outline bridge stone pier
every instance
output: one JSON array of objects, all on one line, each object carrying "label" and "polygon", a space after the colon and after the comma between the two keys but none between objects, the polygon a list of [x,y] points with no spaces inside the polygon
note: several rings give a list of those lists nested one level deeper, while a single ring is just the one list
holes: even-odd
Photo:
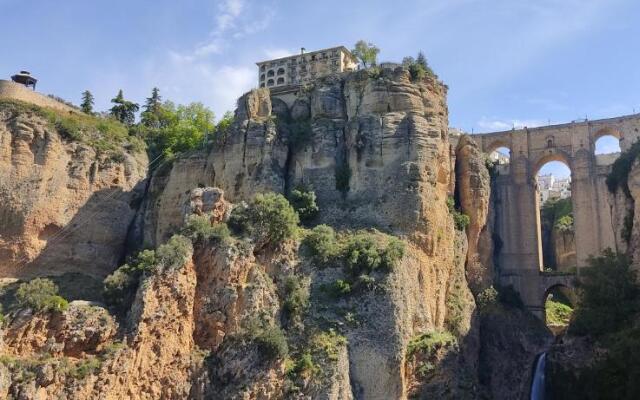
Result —
[{"label": "bridge stone pier", "polygon": [[606,248],[618,249],[615,225],[609,193],[606,184],[606,178],[616,157],[609,155],[595,155],[595,143],[601,136],[610,135],[619,139],[622,152],[640,137],[640,113],[622,117],[549,126],[471,135],[485,153],[489,154],[499,148],[504,147],[510,149],[510,163],[497,166],[498,174],[491,192],[494,197],[496,217],[494,231],[499,238],[497,245],[499,250],[496,261],[500,274],[501,284],[513,286],[520,294],[526,306],[541,317],[547,293],[554,286],[573,286],[574,277],[565,277],[543,273],[539,197],[536,181],[536,177],[541,167],[549,161],[561,161],[571,169],[571,184],[577,265],[576,270],[578,274],[590,255],[596,255]]}]

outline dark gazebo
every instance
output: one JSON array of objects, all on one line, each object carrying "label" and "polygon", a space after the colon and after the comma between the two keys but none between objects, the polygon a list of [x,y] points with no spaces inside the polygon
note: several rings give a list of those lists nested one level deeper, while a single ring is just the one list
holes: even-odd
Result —
[{"label": "dark gazebo", "polygon": [[34,91],[35,90],[37,81],[37,79],[32,76],[31,75],[29,71],[19,71],[21,72],[17,74],[12,76],[11,78],[14,82],[25,85],[27,87],[32,87]]}]

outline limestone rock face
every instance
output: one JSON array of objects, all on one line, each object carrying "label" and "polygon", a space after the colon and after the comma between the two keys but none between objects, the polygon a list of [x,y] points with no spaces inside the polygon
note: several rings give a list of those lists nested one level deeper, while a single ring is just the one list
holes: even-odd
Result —
[{"label": "limestone rock face", "polygon": [[187,201],[187,191],[199,186],[220,187],[231,202],[250,199],[255,193],[269,191],[284,193],[300,184],[316,192],[321,207],[319,221],[338,226],[375,226],[398,233],[417,235],[431,247],[435,246],[436,230],[427,224],[426,217],[440,219],[435,225],[442,224],[448,219],[444,202],[450,185],[451,175],[447,125],[446,88],[432,78],[417,82],[410,81],[408,72],[400,68],[396,70],[383,69],[379,77],[373,79],[367,71],[323,78],[308,90],[300,92],[289,113],[271,114],[271,102],[280,103],[280,99],[270,100],[265,90],[252,91],[239,99],[235,122],[227,134],[217,138],[211,151],[176,159],[171,169],[161,168],[152,179],[145,218],[145,240],[149,243],[161,243],[182,223],[180,213],[175,210]]},{"label": "limestone rock face", "polygon": [[[483,264],[480,252],[481,234],[487,225],[489,211],[491,188],[489,173],[485,165],[484,158],[477,145],[469,136],[463,135],[458,142],[456,150],[456,165],[455,170],[457,191],[462,211],[471,218],[467,231],[469,245],[467,259],[467,271],[469,282],[476,293],[490,285],[492,281],[491,265]],[[492,247],[481,250],[492,252]],[[486,246],[487,240],[481,243]]]},{"label": "limestone rock face", "polygon": [[27,277],[41,275],[56,275],[68,272],[79,272],[102,277],[113,270],[122,257],[129,224],[137,211],[136,203],[142,196],[147,163],[145,155],[125,152],[122,160],[115,161],[98,154],[92,147],[76,142],[68,142],[40,116],[30,112],[18,113],[0,107],[0,222],[0,277]]},{"label": "limestone rock face", "polygon": [[[170,170],[162,170],[152,178],[145,216],[145,238],[150,243],[162,243],[181,225],[183,216],[178,210],[189,201],[194,186],[220,187],[230,201],[248,200],[256,193],[267,190],[284,193],[299,185],[315,191],[320,210],[316,223],[327,223],[339,228],[373,227],[405,237],[407,241],[407,255],[387,279],[383,293],[365,295],[355,307],[362,320],[370,322],[347,332],[350,387],[356,398],[378,399],[403,398],[407,395],[407,381],[403,375],[404,351],[409,340],[425,331],[443,329],[451,322],[465,332],[469,331],[474,303],[456,260],[456,233],[445,201],[451,193],[452,168],[444,85],[431,78],[412,82],[407,71],[384,69],[374,77],[369,70],[323,78],[311,87],[300,92],[287,113],[282,110],[280,99],[272,99],[270,108],[263,91],[252,91],[240,99],[235,122],[225,137],[218,137],[211,150],[176,160]],[[203,285],[209,298],[200,309],[207,311],[200,320],[207,321],[200,337],[210,346],[217,347],[238,325],[236,307],[248,310],[240,283],[263,278],[252,277],[251,260],[240,256],[240,270],[220,270],[227,263],[216,261],[209,265],[209,270],[219,270],[225,282],[239,282],[225,288],[215,281]],[[263,294],[255,300],[263,309],[270,310],[271,300]],[[453,319],[449,312],[451,301],[456,301],[461,312]],[[221,260],[226,256],[218,250],[210,250],[209,260]],[[336,277],[317,278],[312,285],[331,284]],[[479,231],[485,221],[477,221]]]},{"label": "limestone rock face", "polygon": [[[632,257],[634,269],[640,270],[640,164],[636,159],[628,176],[628,186],[632,201],[632,208],[627,200],[627,207],[624,208],[624,216],[620,216],[620,221],[619,230],[622,237],[625,229],[629,230],[629,223],[625,220],[632,216],[633,223],[630,234],[626,233],[629,240],[628,244],[628,248]],[[621,241],[625,242],[623,237]]]},{"label": "limestone rock face", "polygon": [[117,326],[113,318],[108,311],[101,307],[80,304],[80,302],[72,302],[67,310],[63,313],[43,313],[34,315],[31,310],[25,309],[13,315],[4,334],[3,346],[5,354],[27,356],[44,352],[56,356],[64,355],[78,357],[86,353],[94,354],[100,351],[102,345],[112,339],[116,335]]}]

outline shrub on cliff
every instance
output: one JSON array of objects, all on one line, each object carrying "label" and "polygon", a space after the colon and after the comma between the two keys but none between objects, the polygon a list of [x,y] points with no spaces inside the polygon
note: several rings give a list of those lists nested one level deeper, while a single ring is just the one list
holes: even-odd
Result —
[{"label": "shrub on cliff", "polygon": [[464,231],[470,223],[470,220],[469,216],[460,211],[456,208],[454,198],[450,196],[447,200],[447,206],[452,217],[454,222],[454,225],[457,230]]},{"label": "shrub on cliff", "polygon": [[65,299],[58,295],[58,287],[51,280],[44,278],[36,278],[30,281],[20,284],[16,293],[16,300],[21,307],[26,307],[34,309],[36,311],[63,311],[68,307],[68,303]]},{"label": "shrub on cliff", "polygon": [[142,251],[129,263],[123,265],[111,274],[105,278],[104,283],[103,295],[107,304],[123,310],[129,306],[138,287],[141,277],[146,274],[150,274],[167,269],[181,268],[191,256],[193,248],[190,240],[184,236],[180,235],[174,235],[164,244],[160,246],[155,250],[146,249]]},{"label": "shrub on cliff", "polygon": [[571,333],[582,335],[590,334],[596,336],[618,331],[631,325],[634,318],[640,310],[640,287],[636,282],[636,273],[631,268],[631,260],[626,255],[607,249],[599,257],[592,257],[589,261],[589,268],[582,268],[582,278],[578,293],[579,299],[574,318],[569,329]]},{"label": "shrub on cliff", "polygon": [[332,228],[326,225],[318,225],[304,238],[303,243],[316,264],[320,266],[328,266],[331,262],[343,266],[347,273],[353,278],[376,271],[389,271],[393,269],[399,260],[403,257],[405,249],[403,242],[394,237],[376,232],[361,231],[342,233],[339,237]]},{"label": "shrub on cliff", "polygon": [[297,213],[291,206],[285,197],[280,194],[270,192],[256,195],[252,202],[247,207],[240,205],[234,208],[229,219],[229,225],[236,233],[246,235],[250,237],[255,241],[258,248],[267,245],[278,245],[291,238],[295,237],[298,229],[299,218]]},{"label": "shrub on cliff", "polygon": [[293,321],[299,320],[302,314],[309,304],[309,291],[302,279],[294,275],[293,275],[286,278],[284,288],[285,293],[284,298],[283,309],[288,320]]},{"label": "shrub on cliff", "polygon": [[306,190],[303,188],[297,188],[291,191],[290,202],[292,206],[298,214],[302,222],[307,222],[315,218],[319,211],[316,201],[316,196],[314,191]]},{"label": "shrub on cliff", "polygon": [[324,266],[335,259],[340,254],[340,249],[335,231],[329,225],[318,225],[312,229],[310,233],[307,234],[303,241],[303,244],[317,264],[321,266]]},{"label": "shrub on cliff", "polygon": [[189,216],[184,228],[183,228],[181,233],[192,240],[208,240],[212,239],[223,240],[227,239],[230,235],[230,231],[225,223],[218,223],[212,224],[210,215],[206,214],[202,215],[196,215],[194,214]]},{"label": "shrub on cliff", "polygon": [[257,332],[253,338],[253,340],[257,345],[260,352],[267,360],[272,361],[283,359],[288,355],[289,350],[286,338],[281,328],[276,326],[267,327]]},{"label": "shrub on cliff", "polygon": [[633,164],[640,154],[640,141],[635,141],[629,149],[621,153],[612,165],[610,172],[606,179],[607,186],[610,192],[615,192],[618,188],[622,188],[625,193],[629,196],[628,180],[628,176]]}]

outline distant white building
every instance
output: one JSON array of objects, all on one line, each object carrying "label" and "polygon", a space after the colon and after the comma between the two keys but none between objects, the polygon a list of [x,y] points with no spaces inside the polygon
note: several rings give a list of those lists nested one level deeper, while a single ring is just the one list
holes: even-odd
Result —
[{"label": "distant white building", "polygon": [[509,164],[510,160],[509,156],[498,151],[494,151],[489,155],[489,159],[494,163],[498,163],[496,164],[501,165]]},{"label": "distant white building", "polygon": [[541,205],[550,199],[562,199],[571,197],[571,177],[562,178],[558,178],[551,174],[537,176],[537,183],[540,200]]}]

